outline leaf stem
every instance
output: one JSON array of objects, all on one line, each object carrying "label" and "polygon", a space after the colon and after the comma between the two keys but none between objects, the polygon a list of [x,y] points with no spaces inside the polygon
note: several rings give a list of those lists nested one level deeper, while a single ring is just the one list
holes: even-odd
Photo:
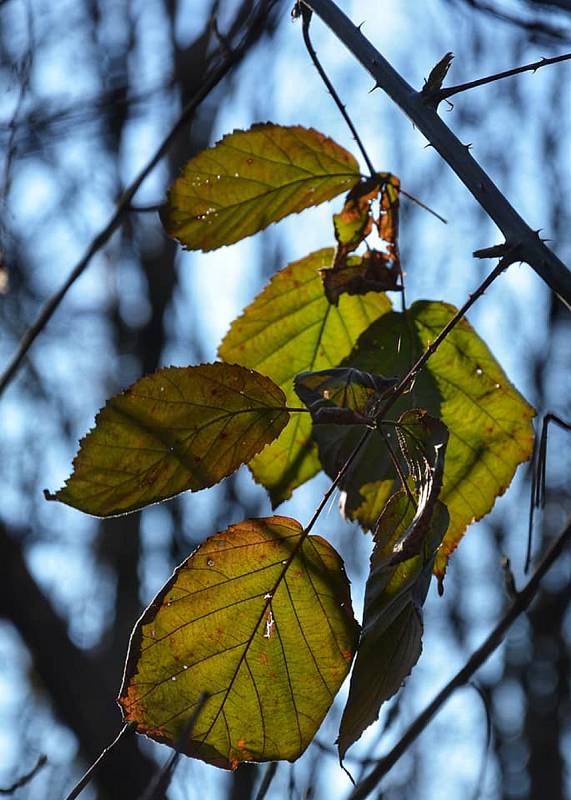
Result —
[{"label": "leaf stem", "polygon": [[310,532],[338,485],[373,432],[375,428],[367,428],[364,432],[351,453],[348,457],[328,489],[325,493],[308,524],[304,530],[301,540],[302,542]]},{"label": "leaf stem", "polygon": [[430,101],[437,104],[456,94],[503,79],[518,75],[527,71],[537,71],[539,68],[561,62],[571,59],[571,53],[558,56],[550,58],[542,58],[535,62],[497,73],[471,81],[456,85],[446,88],[442,88],[430,95]]},{"label": "leaf stem", "polygon": [[108,755],[124,736],[133,732],[136,726],[134,722],[129,722],[124,725],[114,740],[104,749],[96,760],[84,774],[64,800],[75,800],[92,779],[97,771]]},{"label": "leaf stem", "polygon": [[309,31],[312,12],[306,5],[302,4],[299,6],[302,18],[302,30],[305,46],[316,69],[332,97],[340,112],[349,128],[369,170],[370,174],[374,178],[376,174],[373,164],[346,109],[320,62],[311,41]]},{"label": "leaf stem", "polygon": [[410,386],[418,373],[424,366],[429,359],[436,351],[450,332],[458,323],[470,308],[484,293],[494,280],[513,262],[513,258],[508,253],[487,277],[469,297],[463,305],[449,321],[394,388],[390,390],[388,397],[378,413],[377,418],[382,419],[399,398]]},{"label": "leaf stem", "polygon": [[519,592],[505,613],[483,643],[470,657],[464,666],[436,696],[433,700],[418,716],[395,746],[377,762],[375,769],[361,782],[349,796],[348,800],[363,800],[373,792],[382,779],[424,730],[438,711],[457,689],[467,684],[472,676],[499,646],[513,622],[526,610],[537,593],[542,579],[571,541],[571,519],[552,545],[534,574],[521,592]]}]

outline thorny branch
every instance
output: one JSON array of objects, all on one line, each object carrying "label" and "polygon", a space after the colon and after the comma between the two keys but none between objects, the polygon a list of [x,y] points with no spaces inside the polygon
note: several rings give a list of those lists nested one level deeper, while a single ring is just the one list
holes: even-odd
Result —
[{"label": "thorny branch", "polygon": [[542,67],[566,61],[571,59],[571,54],[565,54],[550,58],[542,58],[535,62],[491,75],[465,83],[441,89],[431,95],[431,100],[437,105],[442,101],[452,96],[465,91],[529,71],[535,72]]},{"label": "thorny branch", "polygon": [[571,307],[571,272],[546,245],[537,232],[532,230],[516,211],[487,174],[430,105],[426,103],[420,92],[415,91],[373,46],[332,0],[302,0],[332,31],[373,77],[376,83],[405,113],[452,169],[503,233],[507,247],[517,247],[517,259],[529,264],[570,309]]},{"label": "thorny branch", "polygon": [[48,323],[70,288],[83,273],[93,258],[104,246],[121,223],[124,216],[130,209],[132,199],[144,181],[166,154],[180,132],[192,117],[199,106],[234,66],[238,64],[258,36],[269,12],[277,0],[261,0],[256,14],[248,30],[241,41],[231,53],[227,55],[222,62],[213,67],[199,90],[184,107],[178,119],[152,157],[125,191],[118,202],[114,214],[105,226],[90,243],[84,255],[73,269],[60,289],[50,298],[24,336],[16,353],[0,377],[0,396],[9,385],[21,366],[27,353],[37,337]]},{"label": "thorny branch", "polygon": [[503,616],[480,647],[472,654],[464,666],[438,694],[433,700],[417,717],[391,751],[379,760],[374,770],[361,782],[355,788],[347,800],[363,800],[374,791],[382,779],[424,730],[435,715],[458,688],[466,685],[475,673],[501,644],[508,630],[514,622],[528,607],[538,592],[541,581],[545,575],[571,541],[571,519],[565,528],[559,535],[545,556],[532,577],[523,589],[515,595],[514,599]]}]

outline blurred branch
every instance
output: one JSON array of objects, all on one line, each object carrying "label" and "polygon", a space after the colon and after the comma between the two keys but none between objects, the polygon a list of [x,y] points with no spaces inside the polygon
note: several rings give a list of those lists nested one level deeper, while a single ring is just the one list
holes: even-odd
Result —
[{"label": "blurred branch", "polygon": [[[34,672],[48,689],[57,716],[74,731],[78,738],[82,755],[88,762],[95,760],[108,743],[112,731],[117,729],[119,713],[114,700],[116,689],[99,661],[73,644],[68,637],[66,625],[54,610],[28,570],[21,545],[0,522],[0,550],[2,554],[3,576],[0,582],[0,615],[14,624],[30,652]],[[155,770],[153,762],[139,751],[134,740],[123,742],[120,751],[113,752],[98,777],[102,797],[136,798],[151,779]]]},{"label": "blurred branch", "polygon": [[508,630],[514,622],[528,607],[538,592],[542,579],[571,541],[571,519],[565,528],[559,535],[545,556],[532,577],[523,589],[516,596],[504,615],[483,643],[470,657],[463,668],[458,672],[414,721],[402,737],[387,755],[380,759],[375,768],[352,792],[347,800],[364,800],[377,786],[382,779],[424,730],[435,715],[458,688],[466,685],[474,674],[501,644]]},{"label": "blurred branch", "polygon": [[104,246],[118,227],[131,204],[132,199],[144,181],[166,154],[180,132],[190,120],[199,106],[228,73],[234,67],[240,62],[252,44],[256,42],[262,31],[269,12],[278,0],[260,0],[257,10],[246,32],[233,51],[224,58],[222,62],[212,68],[202,86],[184,107],[178,119],[152,157],[125,191],[117,204],[116,210],[107,224],[92,241],[84,255],[73,269],[64,284],[49,300],[25,334],[17,351],[0,378],[0,394],[6,389],[18,371],[27,353],[37,337],[46,326],[70,288],[85,270],[93,258]]},{"label": "blurred branch", "polygon": [[14,794],[17,790],[26,786],[47,763],[47,756],[43,754],[38,757],[38,758],[33,768],[18,779],[10,786],[5,788],[0,788],[0,795],[5,796]]},{"label": "blurred branch", "polygon": [[517,248],[517,259],[528,263],[561,299],[571,309],[571,273],[568,269],[519,215],[487,174],[471,155],[467,146],[463,145],[438,115],[435,109],[426,104],[420,92],[415,91],[373,46],[332,0],[302,0],[332,31],[373,77],[376,83],[405,113],[457,175],[502,232],[507,246]]}]

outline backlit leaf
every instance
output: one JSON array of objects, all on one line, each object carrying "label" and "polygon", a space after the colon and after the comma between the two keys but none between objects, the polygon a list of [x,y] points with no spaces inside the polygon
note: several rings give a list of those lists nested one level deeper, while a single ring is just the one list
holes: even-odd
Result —
[{"label": "backlit leaf", "polygon": [[[390,309],[390,302],[384,294],[369,294],[362,297],[342,296],[338,308],[331,306],[325,296],[318,270],[331,262],[335,251],[328,248],[313,253],[279,271],[240,317],[235,320],[219,349],[219,354],[225,361],[243,364],[271,377],[283,389],[289,406],[300,406],[293,385],[294,376],[302,372],[335,367],[348,355],[363,331]],[[250,462],[249,466],[255,479],[268,489],[274,507],[290,496],[294,488],[308,480],[321,469],[315,444],[311,437],[310,414],[296,413],[278,439]]]},{"label": "backlit leaf", "polygon": [[375,547],[371,557],[370,574],[366,586],[362,633],[352,674],[348,698],[341,722],[338,743],[341,760],[352,744],[359,739],[364,730],[377,719],[382,703],[396,693],[416,663],[421,653],[422,621],[422,609],[429,586],[436,552],[448,525],[448,515],[445,506],[439,501],[430,502],[426,517],[422,541],[417,542],[417,554],[405,560],[399,560],[402,555],[401,544],[406,537],[407,529],[414,525],[414,510],[405,492],[401,490],[391,497],[380,518],[375,535]]},{"label": "backlit leaf", "polygon": [[110,399],[98,415],[95,427],[80,443],[80,449],[74,461],[74,471],[63,488],[47,498],[60,501],[91,514],[105,516],[124,513],[173,496],[185,490],[199,490],[213,485],[248,461],[280,433],[288,421],[284,393],[268,378],[242,366],[215,363],[183,368],[169,366],[141,379],[124,392]]},{"label": "backlit leaf", "polygon": [[294,519],[278,516],[247,520],[209,538],[174,573],[136,625],[131,640],[120,700],[126,721],[135,721],[138,731],[164,743],[176,746],[203,693],[209,695],[193,726],[190,740],[183,744],[182,752],[217,766],[234,769],[242,761],[296,760],[303,752],[315,734],[350,667],[359,630],[352,613],[348,583],[341,560],[331,545],[319,536],[303,537],[303,529]]},{"label": "backlit leaf", "polygon": [[296,393],[310,411],[314,424],[333,422],[337,424],[361,424],[374,423],[374,414],[382,397],[395,385],[396,380],[350,368],[346,367],[314,372],[304,372],[296,376],[294,383]]},{"label": "backlit leaf", "polygon": [[[417,378],[413,390],[402,397],[391,411],[392,419],[407,408],[419,406],[444,422],[450,435],[446,456],[441,500],[446,503],[450,516],[450,526],[436,560],[436,572],[442,578],[450,554],[456,547],[468,525],[490,511],[497,497],[505,491],[512,479],[518,464],[530,457],[533,441],[532,418],[535,412],[514,388],[487,347],[465,319],[452,330]],[[416,303],[404,314],[392,312],[383,316],[361,337],[354,351],[345,361],[353,368],[388,375],[403,375],[456,312],[452,306],[438,302],[421,301]],[[388,498],[395,490],[395,475],[382,438],[373,434],[345,481],[345,514],[361,522],[365,528],[372,528]],[[338,426],[319,425],[314,428],[314,436],[318,442],[321,460],[330,476],[335,476],[362,433],[358,428],[344,428],[341,432]]]},{"label": "backlit leaf", "polygon": [[246,131],[236,131],[226,136],[213,147],[203,151],[188,162],[181,175],[171,186],[161,217],[167,232],[188,249],[208,251],[230,244],[255,233],[288,215],[319,204],[351,188],[361,178],[358,163],[349,152],[319,132],[298,126],[286,127],[267,123],[255,125]]}]

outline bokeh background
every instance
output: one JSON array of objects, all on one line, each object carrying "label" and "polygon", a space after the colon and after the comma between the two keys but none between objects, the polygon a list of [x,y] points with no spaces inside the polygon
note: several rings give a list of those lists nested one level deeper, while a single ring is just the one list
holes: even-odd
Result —
[{"label": "bokeh background", "polygon": [[[69,293],[2,399],[0,425],[0,787],[7,787],[44,753],[49,763],[17,798],[61,798],[122,726],[116,696],[130,632],[140,613],[180,561],[208,535],[241,518],[270,514],[269,500],[245,468],[210,491],[182,497],[127,517],[100,521],[43,499],[42,488],[57,489],[67,476],[78,442],[107,398],[158,366],[210,362],[231,321],[280,267],[332,241],[331,214],[341,200],[280,223],[255,238],[207,255],[184,253],[164,235],[156,212],[133,211]],[[24,332],[112,213],[118,197],[151,155],[199,85],[219,48],[239,42],[257,5],[251,0],[4,0],[0,1],[0,121],[2,365],[8,362]],[[378,798],[571,798],[570,595],[571,557],[566,552],[549,575],[529,614],[514,626],[505,643],[475,677],[490,713],[493,741],[486,753],[486,710],[479,693],[470,687],[458,692],[379,788]],[[502,239],[455,176],[400,113],[322,25],[314,19],[312,36],[323,63],[344,99],[377,169],[397,173],[404,188],[449,219],[446,227],[417,206],[403,201],[400,243],[409,301],[427,297],[460,305],[492,266],[472,259],[471,252]],[[562,260],[571,264],[571,65],[563,63],[455,97],[441,113],[531,225],[542,230]],[[560,0],[343,0],[339,5],[416,88],[449,49],[456,55],[447,83],[457,83],[571,49],[571,2]],[[404,689],[349,754],[346,764],[356,779],[384,752],[482,640],[507,605],[500,556],[507,553],[520,586],[526,544],[530,470],[524,466],[491,515],[471,528],[450,564],[443,599],[432,588],[426,605],[424,654]],[[300,24],[290,21],[291,0],[270,3],[266,26],[238,68],[212,93],[134,198],[139,209],[162,203],[167,185],[190,156],[231,130],[262,121],[313,126],[358,154],[351,137],[304,51]],[[514,266],[496,282],[468,316],[514,382],[537,409],[571,417],[571,316],[527,266]],[[280,763],[267,798],[344,798],[351,784],[338,765],[334,743],[342,705],[336,703],[307,753],[294,765]],[[125,741],[83,797],[136,799],[170,751],[136,736]],[[231,775],[183,758],[168,793],[171,800],[211,797],[244,800],[256,797],[266,766],[245,765]],[[537,527],[533,553],[540,554],[561,527],[571,506],[570,435],[553,430],[549,444],[547,507]],[[316,527],[340,550],[352,581],[355,609],[359,616],[371,541],[341,519],[333,501]],[[328,482],[318,475],[279,510],[306,523]]]}]

